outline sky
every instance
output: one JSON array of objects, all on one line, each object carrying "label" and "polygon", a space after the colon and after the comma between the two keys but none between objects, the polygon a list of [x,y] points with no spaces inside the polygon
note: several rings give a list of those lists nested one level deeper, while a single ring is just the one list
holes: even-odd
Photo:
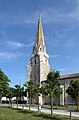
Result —
[{"label": "sky", "polygon": [[45,42],[47,50],[47,52],[49,55],[49,61],[51,68],[51,70],[56,69],[54,70],[59,70],[61,75],[77,73],[79,73],[79,0],[0,0],[0,67],[8,77],[11,81],[10,86],[12,86],[12,87],[17,84],[21,84],[21,85],[25,83],[27,79],[27,74],[26,67],[29,62],[30,56],[32,52],[33,45],[36,38],[36,33],[38,21],[38,17],[40,13],[41,15],[42,23],[44,34]]}]

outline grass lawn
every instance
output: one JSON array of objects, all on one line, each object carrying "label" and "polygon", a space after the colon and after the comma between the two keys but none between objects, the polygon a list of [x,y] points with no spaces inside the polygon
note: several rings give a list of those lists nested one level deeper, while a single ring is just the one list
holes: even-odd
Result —
[{"label": "grass lawn", "polygon": [[[52,116],[47,114],[35,112],[31,112],[33,111],[29,112],[28,110],[24,110],[18,109],[19,110],[12,108],[0,107],[0,120],[70,120],[68,116],[53,115]],[[76,118],[71,119],[74,120],[76,120]]]},{"label": "grass lawn", "polygon": [[[53,105],[53,109],[59,109],[68,110],[77,111],[77,107],[75,106],[66,106],[68,107],[64,106],[56,106],[58,107],[54,106]],[[50,105],[44,105],[41,107],[50,108],[51,108]]]}]

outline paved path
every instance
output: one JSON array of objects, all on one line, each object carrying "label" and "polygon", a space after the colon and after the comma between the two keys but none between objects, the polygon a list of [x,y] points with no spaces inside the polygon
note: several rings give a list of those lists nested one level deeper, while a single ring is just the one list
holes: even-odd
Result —
[{"label": "paved path", "polygon": [[[70,111],[66,110],[61,110],[55,109],[54,108],[53,113],[57,114],[66,115],[70,116]],[[42,112],[49,114],[51,114],[51,110],[50,109],[42,108],[41,111]],[[77,117],[79,117],[79,112],[71,112],[72,116]],[[36,111],[38,111],[38,108],[36,107],[31,107],[31,110]],[[29,106],[28,108],[26,107],[23,109],[29,109]]]},{"label": "paved path", "polygon": [[[53,113],[57,114],[66,115],[70,116],[70,111],[66,110],[53,109]],[[49,114],[51,113],[51,110],[46,108],[41,108],[40,112],[43,112]],[[79,118],[79,112],[77,112],[73,111],[72,113],[71,111],[72,116],[77,117]],[[25,109],[29,109],[29,106],[27,106],[19,105],[18,108]],[[38,111],[38,107],[31,107],[31,110],[34,111]],[[7,104],[3,104],[1,105],[0,106],[10,106]],[[15,104],[11,107],[16,108],[16,104]]]}]

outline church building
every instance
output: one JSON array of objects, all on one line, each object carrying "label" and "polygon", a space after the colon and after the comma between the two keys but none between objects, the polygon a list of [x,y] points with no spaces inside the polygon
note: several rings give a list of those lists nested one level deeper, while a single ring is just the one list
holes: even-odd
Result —
[{"label": "church building", "polygon": [[[39,16],[37,30],[36,34],[36,38],[35,43],[34,43],[32,52],[29,63],[27,66],[27,81],[33,79],[31,80],[35,80],[37,88],[38,87],[40,87],[42,83],[46,81],[47,80],[47,76],[50,71],[49,59],[49,55],[47,54],[46,47],[44,39],[44,37],[42,25],[41,19]],[[77,74],[73,74],[65,75],[60,77],[61,86],[60,86],[63,91],[59,98],[59,105],[73,104],[71,103],[73,102],[72,99],[70,98],[71,97],[67,95],[66,90],[68,87],[71,80],[79,80],[79,73],[75,73]],[[42,96],[40,96],[36,98],[37,103],[40,103],[41,105],[45,103],[49,103],[49,102],[48,98],[43,101]]]},{"label": "church building", "polygon": [[[34,44],[32,53],[30,59],[29,64],[27,66],[27,80],[32,80],[30,79],[35,80],[36,84],[36,86],[40,87],[41,86],[41,82],[46,80],[47,78],[48,73],[50,72],[50,67],[49,63],[48,59],[49,61],[49,56],[46,51],[46,47],[44,39],[43,30],[41,20],[41,19],[39,16],[37,30],[36,35],[36,39]],[[37,101],[42,104],[42,99],[40,95],[39,98]]]}]

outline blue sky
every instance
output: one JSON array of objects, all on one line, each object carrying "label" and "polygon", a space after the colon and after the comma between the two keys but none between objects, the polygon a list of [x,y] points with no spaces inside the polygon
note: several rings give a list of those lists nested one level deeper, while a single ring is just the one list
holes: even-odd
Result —
[{"label": "blue sky", "polygon": [[79,73],[79,0],[0,0],[0,67],[9,78],[11,81],[10,86],[14,86],[16,84],[21,84],[25,83],[26,79],[26,65],[28,64],[30,56],[32,52],[32,48],[35,40],[38,20],[39,13],[42,17],[42,22],[45,40],[46,45],[47,49],[47,53],[49,54],[49,61],[51,68],[51,70],[55,69],[60,71],[61,75],[75,73]]}]

